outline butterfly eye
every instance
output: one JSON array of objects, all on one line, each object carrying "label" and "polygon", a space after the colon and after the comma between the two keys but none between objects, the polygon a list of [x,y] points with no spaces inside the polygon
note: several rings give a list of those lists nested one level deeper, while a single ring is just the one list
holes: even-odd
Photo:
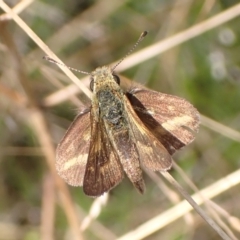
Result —
[{"label": "butterfly eye", "polygon": [[94,81],[94,80],[91,76],[90,81],[90,90],[93,91]]},{"label": "butterfly eye", "polygon": [[119,86],[120,84],[120,79],[118,75],[114,75],[113,73],[113,77],[115,81]]}]

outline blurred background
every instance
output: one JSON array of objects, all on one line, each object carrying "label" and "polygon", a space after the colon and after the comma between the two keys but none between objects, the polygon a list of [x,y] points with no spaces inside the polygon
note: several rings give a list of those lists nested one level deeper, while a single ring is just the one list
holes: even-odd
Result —
[{"label": "blurred background", "polygon": [[[125,56],[144,29],[150,32],[133,53],[138,57],[131,59],[131,65],[127,59],[115,70],[131,81],[130,85],[140,83],[151,89],[185,98],[197,108],[202,116],[200,130],[194,142],[174,155],[174,159],[187,176],[199,189],[203,189],[232,173],[240,169],[240,67],[240,20],[235,11],[239,8],[239,1],[231,0],[174,0],[170,1],[158,0],[110,0],[32,1],[4,1],[9,7],[14,8],[20,19],[13,19],[3,11],[5,5],[1,0],[0,31],[0,240],[22,239],[26,240],[71,239],[116,239],[131,231],[176,205],[182,198],[176,190],[159,174],[144,174],[147,190],[145,194],[141,196],[127,179],[112,190],[107,198],[93,199],[84,195],[82,189],[68,186],[56,176],[54,169],[55,149],[66,130],[78,112],[90,103],[89,98],[69,78],[57,66],[41,59],[46,53],[41,48],[41,43],[37,40],[37,36],[68,66],[91,72],[97,67],[110,64]],[[203,209],[234,239],[240,239],[240,201],[239,180],[234,183],[225,179],[227,187],[212,200],[217,204]],[[219,235],[193,210],[177,220],[159,227],[151,234],[133,239],[167,239],[171,240],[192,239],[220,239]],[[209,23],[196,30],[194,38],[187,30],[217,15],[219,25],[207,31]],[[186,182],[182,173],[174,168],[169,173],[191,194],[195,193]],[[162,45],[162,50],[148,57],[145,50],[162,41],[166,41],[166,45]],[[172,37],[181,32],[185,40],[170,47]],[[81,74],[75,73],[87,90],[89,86],[89,78]],[[29,29],[20,27],[22,19],[36,35],[32,36]],[[223,13],[230,9],[228,16],[237,15],[230,20],[225,20]],[[81,225],[82,231],[78,234]]]}]

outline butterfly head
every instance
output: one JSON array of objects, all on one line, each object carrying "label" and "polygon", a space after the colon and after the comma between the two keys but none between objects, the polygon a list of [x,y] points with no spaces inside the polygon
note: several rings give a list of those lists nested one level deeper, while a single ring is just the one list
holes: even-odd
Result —
[{"label": "butterfly head", "polygon": [[111,68],[107,66],[103,66],[96,69],[96,70],[91,73],[91,77],[90,88],[93,92],[94,93],[96,93],[100,90],[98,89],[108,88],[110,87],[117,90],[119,89],[120,82],[120,78],[116,75],[113,72]]}]

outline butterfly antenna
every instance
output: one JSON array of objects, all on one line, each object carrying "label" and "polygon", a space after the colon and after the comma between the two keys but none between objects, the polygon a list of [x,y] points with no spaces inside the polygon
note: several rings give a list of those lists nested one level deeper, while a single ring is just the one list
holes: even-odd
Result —
[{"label": "butterfly antenna", "polygon": [[52,58],[46,55],[47,56],[45,56],[42,58],[52,63],[65,67],[73,71],[81,73],[88,75],[90,75],[90,73],[88,72],[82,71],[75,68],[70,67],[62,63],[60,63],[56,61]]},{"label": "butterfly antenna", "polygon": [[143,31],[140,36],[136,43],[134,45],[124,57],[112,68],[112,73],[120,63],[128,56],[133,52],[138,45],[144,38],[148,33],[147,31]]}]

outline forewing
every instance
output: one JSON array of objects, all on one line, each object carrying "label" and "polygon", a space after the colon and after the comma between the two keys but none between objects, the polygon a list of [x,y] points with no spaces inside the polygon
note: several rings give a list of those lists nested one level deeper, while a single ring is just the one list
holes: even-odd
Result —
[{"label": "forewing", "polygon": [[90,143],[90,147],[88,160],[85,173],[83,185],[83,189],[85,194],[90,196],[95,197],[99,196],[108,191],[117,185],[124,178],[122,167],[118,159],[118,157],[107,135],[105,127],[101,119],[99,119],[99,122],[93,120],[93,117],[91,123],[92,134],[91,132],[92,137]]},{"label": "forewing", "polygon": [[148,128],[158,139],[163,144],[170,154],[172,154],[177,150],[188,144],[194,140],[195,135],[198,131],[199,125],[199,114],[197,110],[188,102],[184,99],[178,97],[149,90],[141,89],[134,89],[127,95],[132,105],[137,114],[142,121]]},{"label": "forewing", "polygon": [[129,127],[127,124],[120,124],[122,128],[116,129],[114,132],[113,130],[110,137],[114,147],[115,151],[118,155],[119,159],[124,170],[124,171],[130,180],[140,193],[144,193],[145,189],[145,184],[142,175],[142,170],[140,164],[140,158],[137,147],[135,141],[136,140],[132,138]]},{"label": "forewing", "polygon": [[147,128],[142,122],[133,109],[130,102],[126,96],[124,96],[124,101],[128,120],[131,131],[135,140],[140,158],[141,163],[147,168],[151,170],[156,171],[169,170],[172,165],[172,161],[171,157],[168,152],[162,144],[158,140]]},{"label": "forewing", "polygon": [[87,162],[90,142],[91,129],[90,128],[90,113],[89,109],[88,109],[78,115],[68,129],[66,133],[56,149],[56,168],[59,175],[69,184],[75,186],[83,186],[83,179]]}]

